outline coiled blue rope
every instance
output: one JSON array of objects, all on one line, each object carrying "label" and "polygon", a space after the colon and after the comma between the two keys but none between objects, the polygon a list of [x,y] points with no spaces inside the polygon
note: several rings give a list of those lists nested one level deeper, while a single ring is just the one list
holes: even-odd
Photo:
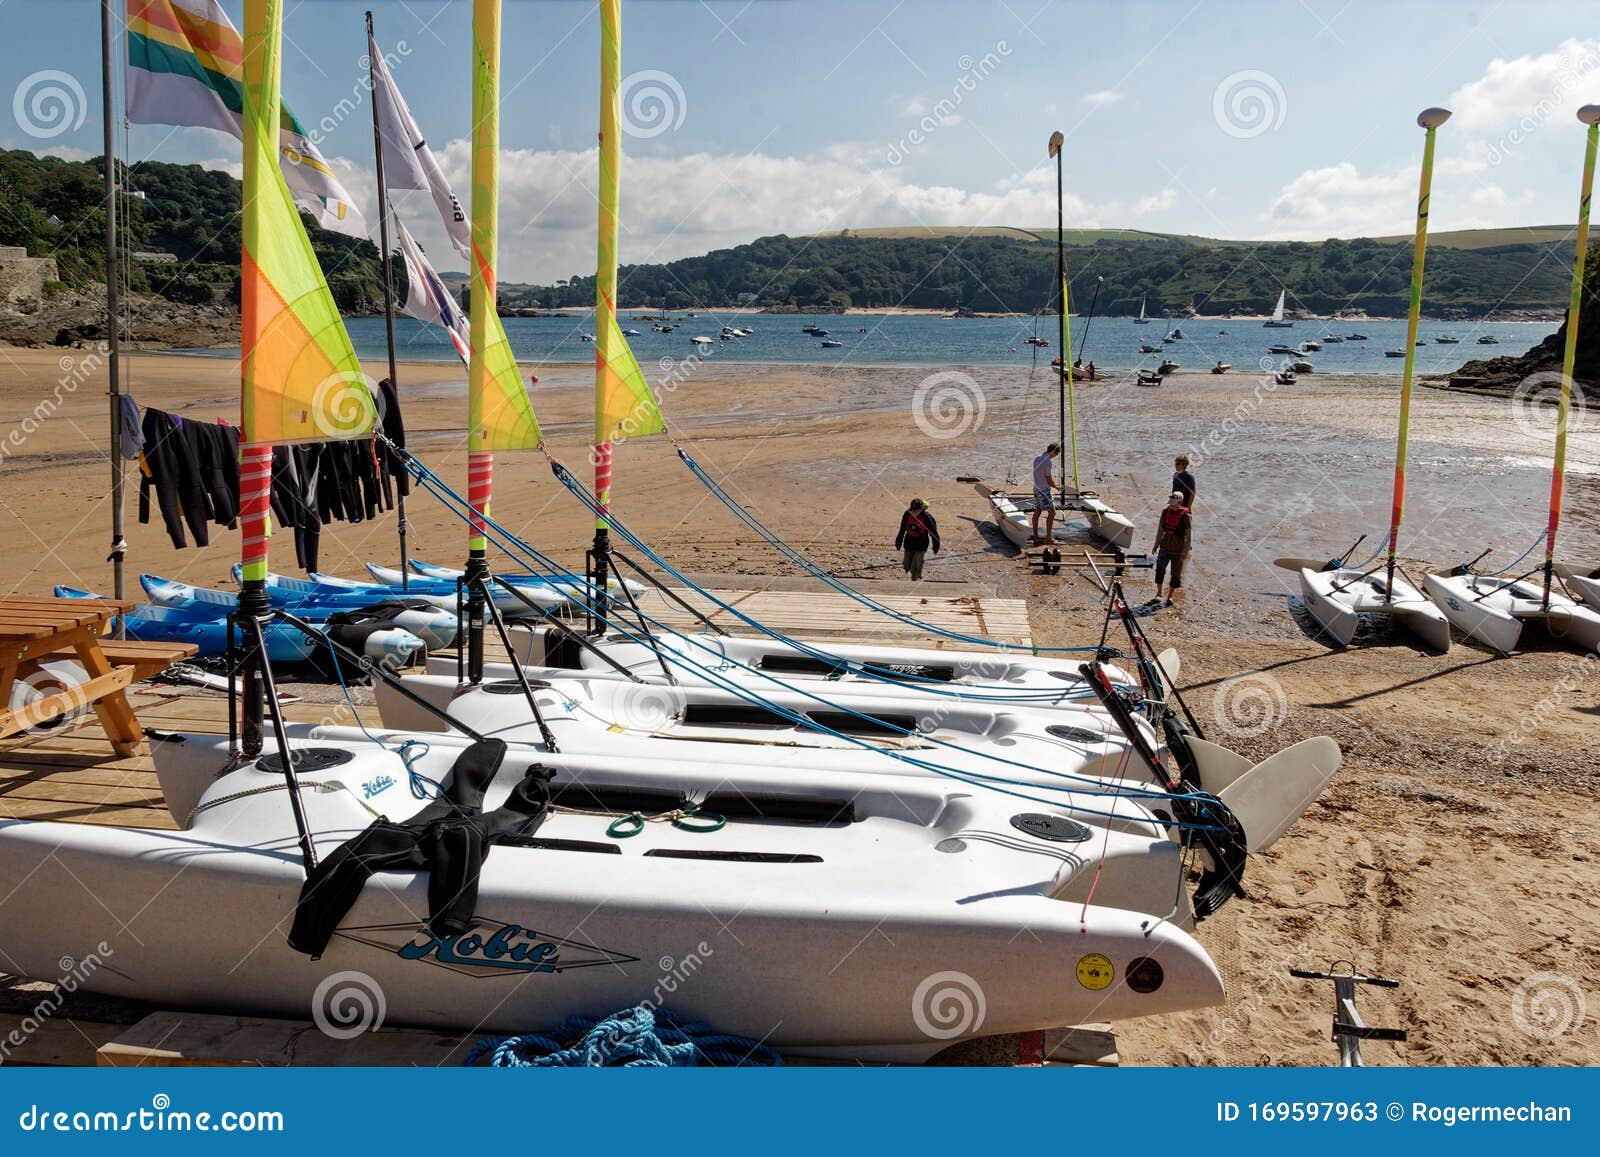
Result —
[{"label": "coiled blue rope", "polygon": [[469,1053],[464,1065],[495,1067],[780,1067],[783,1061],[776,1051],[752,1039],[717,1032],[704,1022],[682,1021],[667,1010],[640,1005],[603,1018],[571,1016],[551,1033],[532,1033],[480,1041]]}]

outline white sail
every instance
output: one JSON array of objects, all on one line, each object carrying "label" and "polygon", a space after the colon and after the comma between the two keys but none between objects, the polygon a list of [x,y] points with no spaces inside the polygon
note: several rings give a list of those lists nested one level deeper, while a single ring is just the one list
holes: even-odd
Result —
[{"label": "white sail", "polygon": [[1281,290],[1279,298],[1275,306],[1272,316],[1272,321],[1283,321],[1286,301],[1286,290]]}]

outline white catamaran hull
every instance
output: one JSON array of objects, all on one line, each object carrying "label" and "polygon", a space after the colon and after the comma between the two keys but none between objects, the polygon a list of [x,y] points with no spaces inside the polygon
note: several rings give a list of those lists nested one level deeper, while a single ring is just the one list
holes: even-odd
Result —
[{"label": "white catamaran hull", "polygon": [[1390,616],[1414,633],[1424,644],[1439,652],[1448,651],[1451,642],[1450,623],[1445,614],[1416,588],[1399,576],[1395,575],[1392,594],[1383,573],[1369,574],[1355,569],[1315,570],[1303,567],[1299,572],[1302,597],[1307,609],[1324,631],[1342,646],[1347,646],[1354,638],[1362,614],[1377,614]]},{"label": "white catamaran hull", "polygon": [[[552,1028],[570,1014],[598,1015],[652,998],[682,1015],[775,1045],[893,1046],[928,1054],[958,1038],[1207,1007],[1223,1000],[1222,978],[1202,948],[1166,914],[1180,878],[1181,850],[1141,808],[1122,800],[1126,820],[1106,826],[1068,823],[1059,810],[946,784],[868,776],[828,780],[824,804],[847,802],[844,819],[730,817],[720,830],[696,833],[662,821],[625,840],[607,833],[624,812],[557,807],[530,847],[496,846],[484,862],[473,927],[457,937],[438,937],[426,929],[428,875],[409,871],[375,873],[318,961],[289,949],[284,934],[303,880],[290,810],[278,771],[248,763],[213,780],[190,828],[175,832],[22,821],[0,822],[0,878],[20,883],[0,898],[0,945],[10,968],[35,977],[58,977],[65,959],[101,958],[83,987],[156,1003],[305,1018],[327,1012],[339,987],[383,1001],[387,1023],[505,1032]],[[417,809],[401,759],[352,731],[292,742],[332,750],[346,762],[301,774],[303,805],[321,857],[367,826],[378,808],[398,822]],[[512,749],[484,801],[496,808],[533,759],[566,781],[761,799],[816,795],[784,768],[711,768],[661,762],[644,769]],[[226,737],[190,735],[157,747],[158,772],[213,777],[227,764]],[[428,782],[442,783],[461,745],[441,736],[415,768]],[[962,994],[976,1011],[957,1026],[939,1018],[941,1002]],[[1057,816],[1051,839],[1027,815]]]},{"label": "white catamaran hull", "polygon": [[[1057,510],[1052,540],[1057,543],[1069,543],[1075,533],[1085,528],[1093,535],[1116,549],[1126,551],[1132,548],[1134,529],[1131,521],[1099,500],[1085,497],[1077,501],[1082,510]],[[993,491],[989,497],[997,525],[1010,541],[1023,550],[1033,545],[1031,511],[1023,509],[1016,498]],[[1068,520],[1076,515],[1082,517],[1083,523],[1071,524]],[[1040,515],[1040,534],[1044,533],[1045,517]]]},{"label": "white catamaran hull", "polygon": [[1442,575],[1429,573],[1425,579],[1430,595],[1456,628],[1504,655],[1514,651],[1526,623],[1539,623],[1551,637],[1586,651],[1600,648],[1600,614],[1559,592],[1552,591],[1547,607],[1542,598],[1542,582],[1506,579],[1481,575]]},{"label": "white catamaran hull", "polygon": [[1600,567],[1558,563],[1555,567],[1556,572],[1564,581],[1568,589],[1580,601],[1590,608],[1600,612]]}]

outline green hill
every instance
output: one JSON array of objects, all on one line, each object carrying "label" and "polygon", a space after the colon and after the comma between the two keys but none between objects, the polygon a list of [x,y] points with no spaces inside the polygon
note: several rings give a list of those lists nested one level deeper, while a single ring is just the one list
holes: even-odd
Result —
[{"label": "green hill", "polygon": [[[125,253],[154,252],[174,255],[176,263],[131,262],[131,289],[188,304],[210,304],[220,285],[237,302],[242,184],[228,174],[199,166],[143,162],[128,168],[123,185],[143,196],[131,196],[119,239]],[[75,162],[19,150],[0,150],[0,245],[25,246],[30,256],[55,257],[62,282],[71,289],[104,279],[103,159]],[[347,313],[368,313],[382,308],[382,279],[375,245],[322,230],[307,220],[309,235],[339,307]]]},{"label": "green hill", "polygon": [[[910,228],[844,231],[803,237],[776,236],[660,265],[625,266],[620,273],[620,296],[631,305],[676,309],[716,306],[813,309],[902,307],[987,312],[1030,312],[1050,306],[1055,272],[1054,233],[1046,230]],[[1286,288],[1291,311],[1322,315],[1344,310],[1399,317],[1406,309],[1411,263],[1411,238],[1270,242],[1244,242],[1123,230],[1076,230],[1068,235],[1067,258],[1074,305],[1083,310],[1101,277],[1100,313],[1136,315],[1144,298],[1150,315],[1264,314]],[[1567,296],[1571,256],[1566,230],[1558,227],[1439,234],[1431,247],[1424,310],[1430,316],[1458,317],[1560,312]],[[502,286],[502,304],[583,309],[594,302],[594,279],[585,276],[560,286]]]}]

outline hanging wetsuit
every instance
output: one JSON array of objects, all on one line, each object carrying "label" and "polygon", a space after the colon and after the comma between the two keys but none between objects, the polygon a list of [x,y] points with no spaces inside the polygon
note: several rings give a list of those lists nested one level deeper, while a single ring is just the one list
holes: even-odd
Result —
[{"label": "hanging wetsuit", "polygon": [[482,800],[507,751],[506,742],[489,738],[472,744],[456,759],[443,794],[401,825],[380,817],[322,861],[303,884],[288,940],[291,947],[316,959],[322,954],[339,924],[357,900],[369,876],[378,871],[428,871],[429,931],[442,938],[459,935],[470,927],[476,908],[480,871],[489,848],[496,843],[515,843],[534,835],[549,813],[551,771],[532,765],[501,808],[484,814]]},{"label": "hanging wetsuit", "polygon": [[141,524],[150,523],[150,491],[154,489],[163,522],[174,546],[183,550],[187,545],[184,527],[186,523],[197,545],[206,546],[209,541],[208,524],[212,517],[212,510],[193,446],[184,432],[182,420],[160,410],[145,408],[142,426],[145,446],[141,452],[141,480],[138,517]]}]

